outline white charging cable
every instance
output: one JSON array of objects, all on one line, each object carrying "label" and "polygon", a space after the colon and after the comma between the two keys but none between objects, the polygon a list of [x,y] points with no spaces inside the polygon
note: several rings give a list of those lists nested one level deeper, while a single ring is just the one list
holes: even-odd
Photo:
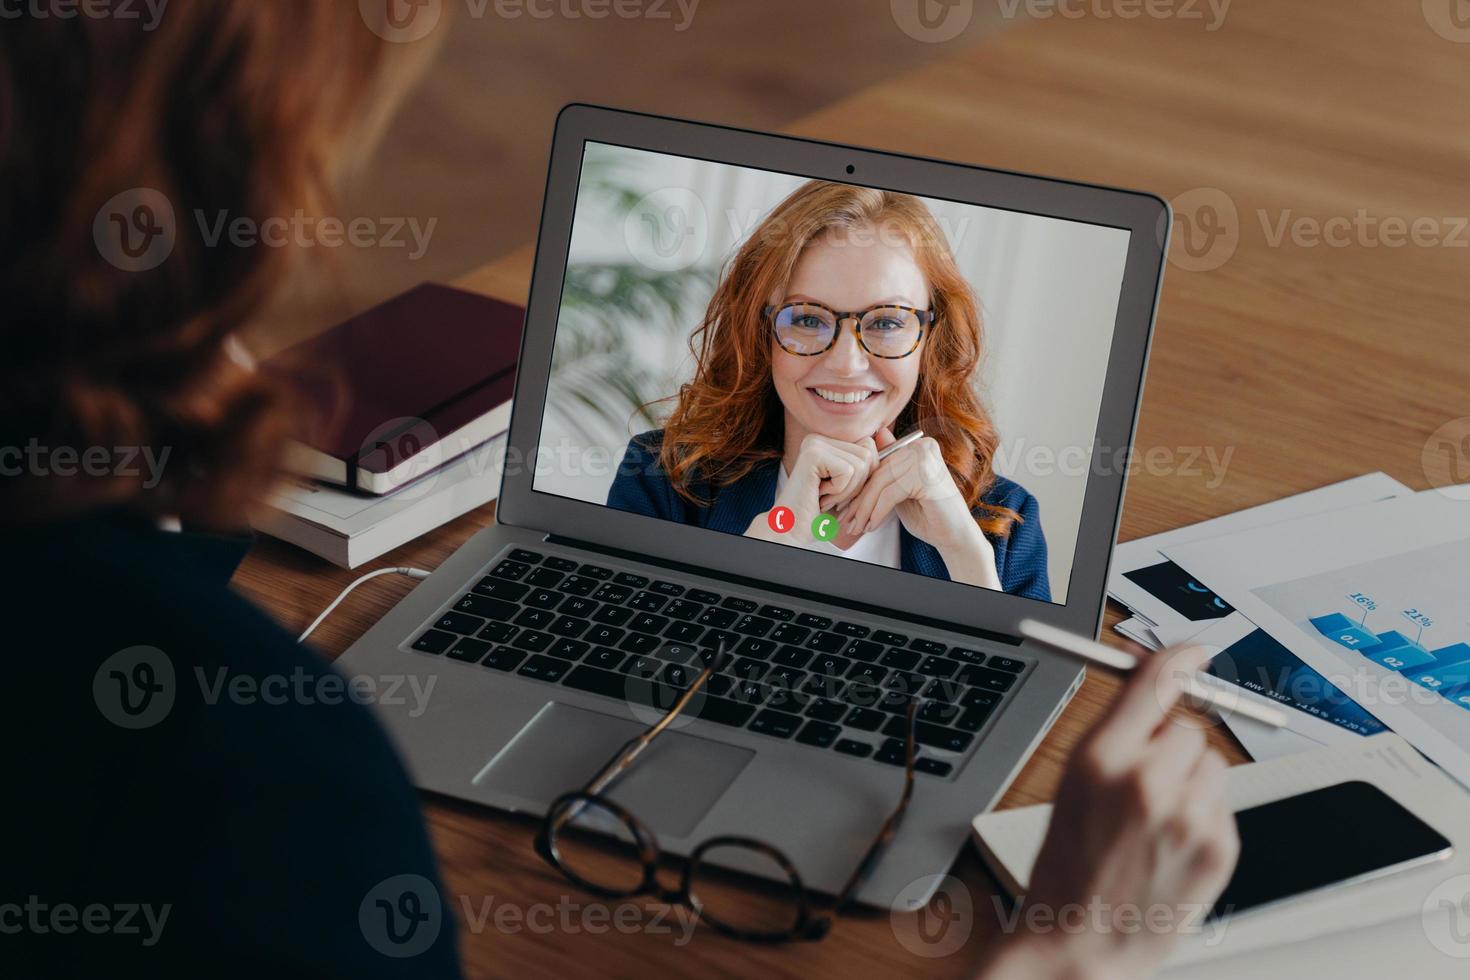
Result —
[{"label": "white charging cable", "polygon": [[401,574],[419,580],[426,579],[431,573],[425,570],[408,567],[387,567],[365,574],[348,585],[299,636],[296,642],[302,643],[348,595],[360,585],[374,578],[390,574]]}]

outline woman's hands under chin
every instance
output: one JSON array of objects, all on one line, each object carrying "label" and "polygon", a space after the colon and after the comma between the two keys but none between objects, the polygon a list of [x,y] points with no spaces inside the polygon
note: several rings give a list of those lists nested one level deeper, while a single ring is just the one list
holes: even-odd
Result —
[{"label": "woman's hands under chin", "polygon": [[[945,461],[938,441],[926,436],[892,454],[878,465],[858,494],[838,515],[843,530],[835,544],[844,549],[881,524],[894,510],[909,533],[938,549],[952,580],[999,590],[1001,586],[995,564],[995,550],[976,522]],[[874,442],[879,451],[896,440],[890,429],[880,429]]]},{"label": "woman's hands under chin", "polygon": [[844,442],[812,433],[804,438],[785,486],[772,507],[787,507],[794,513],[794,528],[781,535],[769,529],[766,512],[755,515],[744,536],[785,543],[802,545],[812,543],[811,526],[815,517],[853,499],[862,489],[878,465],[876,444],[872,438],[855,443]]}]

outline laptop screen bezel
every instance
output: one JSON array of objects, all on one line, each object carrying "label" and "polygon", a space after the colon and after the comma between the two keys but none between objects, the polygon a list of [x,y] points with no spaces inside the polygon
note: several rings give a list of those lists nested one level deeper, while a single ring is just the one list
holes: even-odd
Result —
[{"label": "laptop screen bezel", "polygon": [[496,516],[499,522],[626,552],[808,593],[816,581],[825,599],[845,600],[968,629],[1017,636],[1019,620],[1031,618],[1095,636],[1101,622],[1108,571],[1126,486],[1127,466],[1090,467],[1065,604],[1033,599],[653,518],[534,489],[534,478],[585,144],[595,142],[1107,226],[1131,232],[1093,447],[1104,459],[1119,459],[1118,448],[1132,446],[1171,225],[1169,203],[1151,194],[572,103],[557,118],[517,374],[506,464]]}]

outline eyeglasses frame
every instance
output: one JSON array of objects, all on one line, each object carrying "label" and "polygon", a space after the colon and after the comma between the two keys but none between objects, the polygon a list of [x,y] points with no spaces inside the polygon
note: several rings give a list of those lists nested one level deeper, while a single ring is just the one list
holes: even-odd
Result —
[{"label": "eyeglasses frame", "polygon": [[[850,319],[856,321],[854,328],[860,346],[871,356],[883,359],[902,359],[912,355],[922,343],[928,327],[936,321],[936,315],[933,309],[921,310],[901,304],[889,303],[878,304],[865,310],[841,312],[817,302],[801,301],[763,307],[763,314],[771,323],[772,330],[778,344],[784,352],[795,356],[810,357],[825,354],[834,347],[842,332],[842,324]],[[791,351],[782,343],[776,327],[776,316],[779,312],[795,306],[816,307],[833,315],[837,326],[828,345],[821,350],[806,353]],[[898,309],[913,314],[919,319],[920,330],[912,348],[902,355],[884,355],[872,351],[863,340],[861,329],[862,320],[870,313],[884,309]]]}]

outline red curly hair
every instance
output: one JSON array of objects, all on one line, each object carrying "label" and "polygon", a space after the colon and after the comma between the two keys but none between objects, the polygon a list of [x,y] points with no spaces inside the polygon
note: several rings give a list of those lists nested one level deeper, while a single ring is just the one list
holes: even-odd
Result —
[{"label": "red curly hair", "polygon": [[773,339],[763,310],[773,296],[781,295],[807,245],[828,232],[896,231],[905,238],[929,284],[935,320],[923,344],[917,391],[896,422],[895,432],[919,426],[939,443],[957,486],[985,533],[1004,537],[1021,517],[1013,510],[987,505],[981,499],[994,483],[992,460],[999,441],[995,427],[971,380],[982,356],[982,329],[978,304],[929,209],[916,196],[814,179],[796,189],[763,220],[729,263],[689,345],[698,367],[693,380],[682,386],[664,429],[660,462],[678,492],[693,503],[705,504],[690,487],[700,481],[720,488],[738,481],[762,461],[782,457],[784,412],[772,382]]}]

